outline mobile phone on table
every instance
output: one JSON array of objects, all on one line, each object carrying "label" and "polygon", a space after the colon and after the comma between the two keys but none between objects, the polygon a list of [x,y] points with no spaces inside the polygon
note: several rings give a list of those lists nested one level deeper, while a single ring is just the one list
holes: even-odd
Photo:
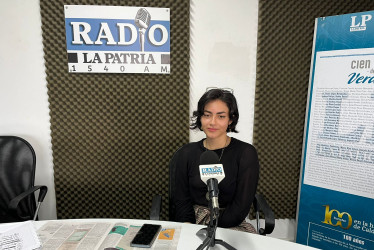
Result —
[{"label": "mobile phone on table", "polygon": [[161,229],[161,225],[153,224],[143,224],[142,226],[133,239],[130,244],[131,247],[148,248],[150,248],[158,235]]}]

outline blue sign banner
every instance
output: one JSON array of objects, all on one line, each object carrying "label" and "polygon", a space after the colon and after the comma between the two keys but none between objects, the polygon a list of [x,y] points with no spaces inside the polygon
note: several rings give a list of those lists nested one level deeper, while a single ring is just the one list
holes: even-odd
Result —
[{"label": "blue sign banner", "polygon": [[374,30],[374,21],[372,18],[373,12],[366,12],[364,13],[360,13],[318,18],[317,21],[317,32],[315,40],[315,51],[343,50],[347,49],[366,48],[374,48],[374,32],[369,32]]},{"label": "blue sign banner", "polygon": [[326,17],[316,19],[306,120],[300,181],[297,221],[297,231],[296,242],[321,249],[374,249],[374,113],[372,108],[374,103],[374,11]]}]

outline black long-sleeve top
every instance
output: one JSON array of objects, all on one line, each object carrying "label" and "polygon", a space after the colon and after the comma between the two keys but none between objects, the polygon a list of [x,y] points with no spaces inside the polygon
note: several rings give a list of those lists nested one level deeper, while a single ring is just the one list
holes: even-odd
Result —
[{"label": "black long-sleeve top", "polygon": [[[231,227],[238,226],[245,218],[248,214],[255,195],[259,176],[259,163],[256,149],[252,145],[231,137],[231,142],[224,150],[221,160],[225,173],[225,177],[219,184],[219,204],[220,208],[225,208],[220,214],[218,222],[218,227]],[[196,223],[193,205],[200,205],[208,207],[208,202],[206,198],[207,189],[207,185],[201,180],[199,172],[200,156],[206,149],[203,144],[203,140],[191,143],[184,145],[181,149],[177,160],[176,173],[176,187],[175,194],[176,216],[176,221]],[[216,149],[215,152],[220,156],[223,149]]]}]

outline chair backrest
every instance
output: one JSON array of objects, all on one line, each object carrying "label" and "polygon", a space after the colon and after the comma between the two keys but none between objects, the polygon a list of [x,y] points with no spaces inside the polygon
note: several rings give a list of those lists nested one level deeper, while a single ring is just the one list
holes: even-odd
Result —
[{"label": "chair backrest", "polygon": [[13,136],[0,136],[0,222],[10,222],[28,220],[32,220],[36,209],[35,195],[30,195],[19,203],[18,213],[24,217],[23,219],[14,214],[10,214],[8,208],[10,200],[11,200],[18,195],[28,190],[34,186],[35,173],[36,159],[35,152],[31,145],[25,140],[19,137]]},{"label": "chair backrest", "polygon": [[175,184],[175,178],[176,164],[178,157],[179,151],[180,153],[180,147],[173,155],[169,163],[169,194],[168,192],[169,198],[169,220],[171,221],[175,221],[175,212],[176,210],[174,202]]}]

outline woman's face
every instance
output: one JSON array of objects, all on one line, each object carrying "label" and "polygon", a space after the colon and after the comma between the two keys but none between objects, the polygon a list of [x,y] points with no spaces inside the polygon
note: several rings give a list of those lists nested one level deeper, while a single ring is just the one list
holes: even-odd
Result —
[{"label": "woman's face", "polygon": [[225,102],[218,100],[214,100],[207,103],[204,108],[204,113],[201,118],[202,129],[208,138],[213,139],[220,138],[226,136],[226,132],[227,128],[231,122],[229,118],[229,109]]}]

